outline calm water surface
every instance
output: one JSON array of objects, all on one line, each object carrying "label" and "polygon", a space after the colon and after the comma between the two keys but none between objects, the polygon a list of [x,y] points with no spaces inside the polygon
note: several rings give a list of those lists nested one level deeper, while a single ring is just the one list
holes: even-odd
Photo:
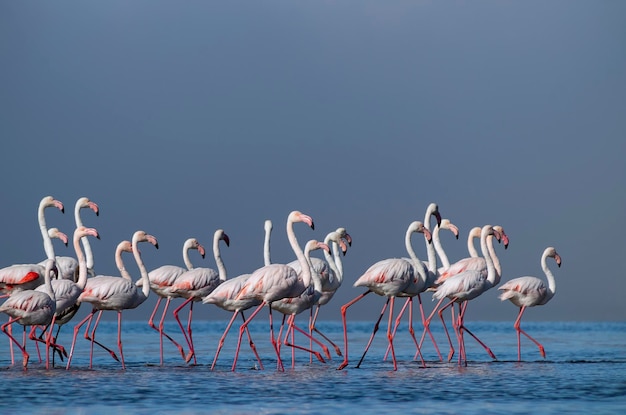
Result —
[{"label": "calm water surface", "polygon": [[[194,322],[194,337],[197,347],[198,365],[186,365],[169,342],[165,344],[165,365],[159,366],[158,335],[143,322],[124,322],[123,335],[126,371],[106,353],[96,347],[93,369],[88,369],[89,342],[79,337],[71,369],[67,372],[62,364],[47,372],[39,362],[34,346],[30,343],[31,362],[27,371],[11,365],[5,338],[0,357],[1,413],[89,414],[96,413],[138,414],[183,413],[247,414],[357,412],[364,414],[378,414],[390,411],[408,413],[457,413],[476,414],[499,413],[626,413],[626,323],[526,323],[524,328],[546,346],[547,358],[542,360],[534,344],[523,340],[521,364],[517,362],[516,337],[511,323],[468,322],[468,326],[491,347],[499,359],[495,362],[471,338],[467,338],[468,367],[438,362],[432,343],[424,342],[423,351],[428,366],[424,369],[413,358],[415,348],[404,326],[397,334],[396,347],[399,369],[393,372],[391,361],[383,361],[386,344],[383,325],[360,369],[355,368],[373,326],[370,322],[356,322],[349,325],[350,365],[343,371],[334,370],[343,359],[334,355],[328,363],[310,362],[306,352],[296,352],[296,369],[291,369],[290,348],[282,348],[286,372],[276,372],[276,359],[270,344],[266,321],[252,324],[252,334],[266,370],[255,370],[257,364],[247,344],[243,344],[237,372],[230,372],[237,332],[230,334],[214,372],[208,369],[225,322]],[[112,347],[116,346],[116,323],[102,322],[97,339]],[[324,322],[317,326],[343,348],[341,322]],[[441,326],[434,326],[433,331],[440,346],[448,352]],[[69,347],[71,341],[71,327],[65,327],[59,341]],[[177,326],[171,324],[165,328],[184,343]],[[298,344],[307,345],[306,339],[295,337]]]}]

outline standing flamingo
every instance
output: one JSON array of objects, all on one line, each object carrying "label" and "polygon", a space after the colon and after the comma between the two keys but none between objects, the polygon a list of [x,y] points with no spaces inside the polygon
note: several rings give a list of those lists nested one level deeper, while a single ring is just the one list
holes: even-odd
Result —
[{"label": "standing flamingo", "polygon": [[502,301],[509,300],[520,309],[514,325],[517,334],[518,352],[518,361],[521,361],[521,342],[520,333],[524,335],[538,346],[541,355],[544,359],[546,356],[544,347],[536,340],[521,329],[521,322],[522,316],[527,307],[531,307],[545,304],[554,296],[556,288],[556,283],[554,277],[547,264],[547,258],[554,258],[558,267],[561,267],[561,258],[554,247],[547,247],[544,251],[541,257],[541,267],[548,281],[548,287],[541,279],[530,276],[525,276],[513,279],[507,282],[497,289],[503,292],[498,296]]},{"label": "standing flamingo", "polygon": [[[316,240],[309,240],[305,246],[304,254],[308,261],[311,274],[312,284],[310,283],[299,296],[280,299],[270,304],[271,308],[280,312],[288,317],[288,327],[285,333],[284,339],[284,343],[292,348],[292,368],[295,368],[295,349],[304,350],[317,357],[319,360],[324,361],[319,352],[296,345],[293,340],[294,336],[294,330],[299,331],[313,341],[320,345],[328,358],[330,358],[330,354],[327,347],[315,339],[311,337],[311,335],[295,325],[295,319],[296,315],[308,309],[311,309],[318,301],[322,294],[322,281],[319,273],[315,270],[311,264],[310,252],[314,250],[322,249],[328,253],[330,252],[329,246],[325,243],[320,242]],[[300,266],[295,267],[290,263],[297,273],[301,275],[302,271]],[[279,332],[278,339],[279,339],[283,328],[284,320]],[[292,339],[291,343],[288,341],[290,334]]]},{"label": "standing flamingo", "polygon": [[[121,332],[122,311],[126,309],[134,309],[144,302],[148,297],[150,290],[148,273],[142,260],[140,252],[137,246],[139,242],[151,242],[158,250],[158,243],[155,237],[140,230],[133,233],[132,244],[132,251],[143,280],[141,292],[129,276],[123,274],[123,278],[108,276],[99,276],[88,279],[86,287],[79,298],[79,302],[87,302],[93,304],[93,309],[89,315],[75,326],[71,350],[68,359],[67,370],[70,366],[78,329],[87,321],[91,319],[98,310],[115,310],[118,315],[118,346],[123,370],[125,365],[122,347]],[[91,337],[93,342],[100,317],[100,314],[95,322]]]},{"label": "standing flamingo", "polygon": [[[96,229],[80,226],[75,229],[73,240],[73,244],[78,262],[79,277],[77,283],[69,279],[55,279],[51,281],[52,288],[55,294],[55,300],[56,304],[55,311],[55,323],[58,327],[57,332],[54,338],[58,338],[61,327],[72,319],[80,307],[80,303],[77,301],[87,282],[87,275],[88,271],[86,263],[86,259],[80,245],[81,239],[89,236],[93,236],[99,239],[99,235]],[[43,285],[36,288],[36,291],[47,292],[47,287]]]},{"label": "standing flamingo", "polygon": [[299,245],[293,229],[293,223],[302,221],[314,229],[314,224],[311,217],[298,211],[292,211],[288,216],[286,228],[289,242],[291,247],[302,266],[302,271],[300,275],[292,268],[285,264],[271,264],[255,270],[244,284],[237,297],[239,299],[256,299],[262,301],[256,309],[240,327],[237,346],[233,363],[232,370],[235,370],[243,333],[256,315],[267,305],[269,308],[270,340],[276,352],[279,370],[284,370],[280,356],[280,352],[274,336],[271,304],[279,299],[299,296],[310,283],[311,277],[310,267],[302,249]]},{"label": "standing flamingo", "polygon": [[[205,304],[214,304],[225,310],[234,312],[219,340],[214,359],[211,366],[211,371],[215,367],[218,357],[223,346],[227,335],[238,314],[240,314],[244,323],[246,319],[243,312],[248,309],[259,305],[261,301],[253,297],[243,298],[238,298],[239,293],[251,275],[252,274],[248,273],[227,280],[218,286],[208,295],[203,298],[202,302]],[[270,244],[271,234],[273,227],[271,220],[264,221],[264,265],[271,265]],[[259,364],[260,369],[264,368],[250,335],[248,327],[244,328],[251,348]]]},{"label": "standing flamingo", "polygon": [[[44,277],[46,290],[44,292],[33,290],[23,290],[15,292],[0,306],[0,311],[9,315],[9,320],[1,326],[1,330],[19,347],[22,352],[23,358],[23,366],[25,370],[28,364],[29,356],[25,349],[25,345],[23,346],[7,331],[7,327],[16,322],[24,326],[48,325],[54,323],[54,316],[56,307],[54,290],[52,288],[50,274],[55,266],[55,259],[48,259],[45,266]],[[50,331],[47,336],[45,341],[46,345],[46,369],[49,369],[49,349],[51,345],[58,347],[52,343],[52,336]]]},{"label": "standing flamingo", "polygon": [[[172,342],[177,347],[183,358],[187,360],[187,357],[181,345],[176,342],[171,336],[164,332],[164,320],[171,300],[181,295],[172,293],[171,288],[176,279],[186,271],[194,268],[189,256],[189,249],[199,250],[198,251],[203,259],[205,256],[205,249],[196,238],[188,238],[183,245],[183,260],[187,268],[173,265],[164,265],[149,272],[150,288],[158,297],[156,304],[148,322],[150,327],[159,332],[160,354],[160,364],[163,365],[163,338],[164,336]],[[154,318],[162,300],[165,297],[166,301],[158,327],[154,323]],[[136,286],[142,286],[142,280],[138,280]]]},{"label": "standing flamingo", "polygon": [[[361,363],[378,329],[379,324],[388,306],[389,306],[389,319],[387,329],[387,337],[392,355],[394,370],[398,370],[393,343],[392,325],[394,301],[396,297],[401,296],[411,290],[411,284],[419,284],[418,272],[424,272],[421,262],[417,268],[413,262],[403,258],[391,258],[379,261],[368,268],[362,276],[354,283],[355,288],[361,286],[368,287],[366,291],[341,307],[341,311],[344,335],[344,360],[337,369],[341,370],[348,365],[348,344],[346,314],[348,308],[372,292],[376,294],[387,298],[361,359]],[[405,237],[405,243],[411,257],[415,257],[410,246],[410,234],[415,232],[423,233],[429,241],[431,237],[430,231],[421,222],[415,221],[410,224]]]},{"label": "standing flamingo", "polygon": [[459,313],[455,325],[455,329],[459,342],[459,365],[463,360],[466,365],[467,363],[462,331],[466,331],[483,346],[489,355],[494,359],[496,358],[492,351],[470,331],[464,325],[464,317],[468,302],[494,286],[496,279],[496,274],[493,259],[487,246],[487,237],[492,234],[500,241],[501,235],[490,225],[486,225],[482,227],[481,236],[481,250],[487,266],[487,272],[472,270],[467,270],[446,279],[437,289],[433,295],[433,298],[439,300],[446,298],[450,299],[450,302],[440,309],[438,313],[443,323],[442,312],[448,307],[453,306],[455,302],[459,304]]},{"label": "standing flamingo", "polygon": [[[191,325],[194,302],[200,301],[214,290],[219,285],[227,279],[227,272],[220,254],[219,241],[223,240],[228,247],[230,244],[229,236],[221,229],[214,231],[213,246],[213,252],[218,271],[210,268],[195,268],[185,272],[178,277],[171,286],[171,292],[187,299],[172,312],[188,344],[190,350],[185,360],[189,362],[193,356],[195,365],[196,363],[195,350],[193,342]],[[186,333],[178,316],[179,312],[188,304],[190,304],[187,326],[187,331]]]}]

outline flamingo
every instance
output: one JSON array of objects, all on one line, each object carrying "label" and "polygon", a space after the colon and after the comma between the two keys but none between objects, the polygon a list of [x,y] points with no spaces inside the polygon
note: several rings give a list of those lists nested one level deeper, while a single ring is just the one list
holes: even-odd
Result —
[{"label": "flamingo", "polygon": [[[315,327],[321,305],[327,304],[341,286],[343,281],[343,264],[341,256],[346,254],[347,250],[346,241],[349,247],[352,243],[352,238],[347,232],[345,228],[341,227],[335,231],[331,232],[325,237],[324,242],[331,248],[332,254],[323,250],[325,262],[318,258],[311,258],[313,270],[317,272],[321,278],[322,282],[322,288],[321,295],[316,304],[315,314],[310,317],[309,334],[312,336],[314,330],[317,333],[333,346],[338,356],[342,356],[340,348],[325,335]],[[328,264],[329,269],[328,272],[322,272],[324,264]]]},{"label": "flamingo", "polygon": [[[60,278],[69,279],[75,282],[78,280],[79,270],[78,271],[79,262],[77,259],[67,256],[57,256],[56,260]],[[86,197],[81,197],[76,201],[74,213],[76,228],[83,226],[83,223],[80,214],[81,209],[86,208],[93,210],[97,217],[99,214],[99,208],[97,204]],[[88,275],[95,276],[93,269],[94,263],[93,255],[88,237],[84,236],[82,241],[86,258],[86,266],[88,270]]]},{"label": "flamingo", "polygon": [[547,264],[547,258],[553,258],[559,268],[561,265],[561,258],[554,247],[547,247],[544,251],[541,257],[541,267],[548,281],[548,287],[541,279],[531,276],[525,276],[513,279],[507,282],[497,289],[503,292],[498,296],[501,301],[509,300],[515,305],[519,307],[519,312],[514,324],[517,335],[518,351],[518,361],[521,361],[521,342],[520,333],[524,335],[538,346],[541,355],[544,359],[546,356],[544,347],[536,340],[521,329],[521,322],[522,316],[527,307],[531,307],[545,304],[554,296],[556,288],[556,283],[553,274]]},{"label": "flamingo", "polygon": [[[99,235],[96,229],[80,226],[75,229],[73,239],[73,244],[78,262],[79,277],[77,283],[69,279],[55,279],[51,281],[52,288],[55,294],[55,300],[56,304],[55,311],[55,323],[58,327],[57,332],[54,338],[58,338],[61,327],[72,319],[81,305],[77,301],[87,282],[87,275],[88,271],[86,263],[86,259],[80,245],[81,239],[89,236],[93,236],[99,239]],[[47,287],[43,285],[36,288],[36,291],[47,292]]]},{"label": "flamingo", "polygon": [[[248,309],[259,305],[261,301],[253,297],[243,298],[238,298],[239,293],[251,275],[249,272],[227,280],[218,286],[208,295],[203,298],[202,302],[205,304],[214,304],[223,309],[228,311],[232,311],[233,315],[229,321],[218,343],[215,356],[211,366],[211,371],[215,367],[218,357],[223,346],[227,335],[238,314],[240,314],[244,322],[246,320],[243,312]],[[271,233],[273,228],[271,220],[264,221],[264,265],[271,265],[270,244]],[[250,335],[248,327],[244,328],[251,348],[259,364],[260,369],[264,368]]]},{"label": "flamingo", "polygon": [[[184,359],[187,359],[184,351],[181,345],[176,342],[171,336],[164,332],[164,321],[170,303],[173,298],[181,296],[171,292],[171,287],[175,280],[187,270],[191,270],[194,268],[189,256],[189,250],[193,249],[198,251],[203,259],[205,256],[205,249],[196,238],[188,238],[183,245],[183,260],[187,269],[182,267],[173,265],[164,265],[149,272],[150,289],[159,297],[153,311],[149,318],[148,325],[155,330],[159,332],[160,348],[160,364],[163,365],[163,336],[170,340],[178,349]],[[154,323],[154,318],[161,302],[165,297],[166,301],[158,327]],[[142,286],[142,280],[138,280],[136,286]]]},{"label": "flamingo", "polygon": [[[321,249],[328,253],[330,252],[329,246],[325,243],[314,240],[309,240],[305,246],[304,254],[309,263],[309,267],[313,284],[309,284],[299,296],[280,299],[271,303],[270,307],[275,310],[281,312],[285,316],[289,316],[288,323],[288,327],[285,333],[284,340],[285,345],[292,347],[292,368],[295,368],[295,349],[304,350],[315,356],[322,362],[325,361],[318,352],[294,344],[293,340],[294,334],[294,330],[298,330],[310,339],[320,345],[329,359],[331,357],[327,347],[318,341],[314,339],[307,333],[295,325],[295,319],[296,315],[304,311],[313,307],[318,301],[322,294],[322,280],[319,273],[314,269],[311,263],[310,253],[314,250]],[[300,266],[295,267],[290,264],[299,275],[303,272]],[[290,334],[292,338],[292,343],[288,341]],[[279,332],[278,339],[280,339],[280,334],[283,324]]]},{"label": "flamingo", "polygon": [[[187,299],[182,304],[173,311],[174,316],[177,321],[190,349],[189,353],[185,359],[188,363],[193,356],[194,364],[196,364],[195,351],[193,343],[191,325],[193,309],[193,304],[201,300],[215,289],[219,285],[227,279],[227,272],[220,254],[219,241],[223,240],[228,247],[231,244],[228,236],[223,229],[219,229],[214,232],[213,245],[213,252],[218,271],[210,268],[195,268],[185,272],[178,277],[171,286],[171,293]],[[177,314],[189,303],[190,307],[187,325],[187,334]]]},{"label": "flamingo", "polygon": [[471,336],[475,338],[493,359],[497,359],[492,351],[470,331],[464,325],[464,315],[467,307],[468,301],[477,297],[495,285],[496,278],[496,273],[493,259],[489,251],[487,239],[489,235],[494,235],[499,241],[501,238],[501,234],[490,225],[484,225],[481,231],[481,250],[487,266],[487,272],[472,270],[467,270],[446,279],[437,289],[433,295],[433,299],[441,300],[446,298],[450,299],[449,303],[440,309],[438,313],[443,323],[442,311],[456,303],[459,303],[459,314],[455,326],[455,330],[457,334],[459,342],[459,365],[464,361],[467,365],[463,336],[463,330],[467,331]]},{"label": "flamingo", "polygon": [[279,370],[284,370],[280,356],[280,352],[273,331],[272,310],[271,306],[274,301],[286,298],[299,296],[310,283],[311,277],[310,267],[302,249],[299,245],[293,229],[294,222],[304,222],[314,230],[314,224],[312,218],[299,211],[292,211],[288,216],[286,228],[289,242],[291,247],[302,266],[302,271],[300,275],[291,267],[285,264],[271,264],[255,270],[243,285],[236,298],[241,300],[254,299],[261,301],[255,310],[244,323],[240,326],[238,340],[232,370],[235,370],[243,333],[249,324],[265,305],[269,306],[270,340],[276,352]]},{"label": "flamingo", "polygon": [[[120,354],[122,369],[125,369],[125,365],[122,347],[121,332],[122,311],[126,309],[134,309],[144,302],[148,297],[150,292],[149,277],[137,246],[139,242],[148,242],[152,244],[158,249],[158,243],[155,237],[140,229],[133,234],[132,243],[132,253],[142,276],[143,284],[141,292],[127,273],[122,273],[122,278],[109,276],[99,276],[88,279],[87,284],[83,292],[79,297],[79,301],[91,303],[93,308],[90,314],[75,326],[72,344],[66,368],[69,370],[78,331],[83,324],[92,318],[95,313],[100,310],[113,310],[117,312],[118,318],[118,347]],[[93,342],[101,313],[96,320],[91,336]]]},{"label": "flamingo", "polygon": [[[341,311],[344,336],[344,359],[338,368],[339,371],[348,365],[348,344],[346,314],[348,308],[372,292],[376,294],[387,298],[361,359],[360,365],[372,341],[387,307],[389,306],[389,320],[387,328],[387,337],[392,355],[394,370],[398,370],[393,343],[392,327],[393,309],[395,298],[399,296],[404,296],[413,289],[412,284],[418,285],[422,277],[418,277],[417,274],[424,271],[421,262],[419,267],[412,261],[402,258],[391,258],[379,261],[368,268],[362,276],[354,283],[355,288],[361,286],[368,287],[366,291],[341,307]],[[410,224],[406,232],[405,243],[412,259],[416,259],[415,254],[410,245],[410,235],[415,232],[423,233],[427,239],[431,241],[431,234],[422,222],[415,221]]]},{"label": "flamingo", "polygon": [[[55,259],[47,259],[45,265],[44,278],[45,292],[33,290],[24,290],[13,292],[11,296],[0,306],[0,311],[9,315],[9,320],[1,326],[1,330],[8,336],[10,340],[16,344],[21,351],[23,356],[23,366],[25,370],[28,364],[29,356],[25,349],[6,329],[16,322],[24,326],[32,326],[53,324],[56,306],[55,299],[55,294],[52,288],[50,274],[55,266]],[[59,347],[53,343],[51,332],[49,332],[45,339],[46,347],[46,369],[49,369],[49,350],[50,346]]]}]

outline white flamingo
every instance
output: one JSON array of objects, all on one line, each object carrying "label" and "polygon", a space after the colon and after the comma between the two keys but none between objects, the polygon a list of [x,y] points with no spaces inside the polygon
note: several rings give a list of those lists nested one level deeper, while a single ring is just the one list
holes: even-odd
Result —
[{"label": "white flamingo", "polygon": [[[172,312],[188,344],[190,350],[185,360],[189,362],[193,356],[195,365],[196,363],[195,350],[193,342],[191,324],[194,303],[200,301],[209,294],[219,285],[227,280],[227,272],[220,253],[219,242],[223,240],[228,247],[230,244],[230,240],[227,234],[221,229],[214,231],[213,244],[213,251],[214,257],[218,270],[207,268],[194,268],[183,273],[173,283],[170,290],[172,294],[177,295],[186,299],[182,304]],[[189,303],[190,307],[187,324],[187,331],[186,333],[178,316],[179,312]]]},{"label": "white flamingo", "polygon": [[236,299],[255,299],[261,302],[245,322],[240,326],[237,346],[233,363],[232,370],[235,370],[243,333],[254,318],[265,306],[269,306],[270,340],[276,352],[279,370],[284,370],[280,356],[280,352],[274,336],[271,304],[279,299],[299,296],[310,283],[311,277],[311,271],[307,260],[302,249],[299,245],[293,229],[294,222],[304,222],[314,229],[313,221],[311,217],[298,211],[293,211],[288,215],[286,230],[291,247],[302,266],[302,271],[299,275],[293,268],[285,264],[271,264],[255,270],[242,286]]},{"label": "white flamingo", "polygon": [[[53,324],[56,306],[55,295],[52,287],[50,274],[55,266],[55,259],[48,259],[45,263],[44,278],[45,292],[33,290],[22,290],[14,292],[0,307],[0,312],[8,314],[10,318],[6,323],[1,326],[1,330],[9,337],[12,342],[16,344],[21,351],[23,356],[23,366],[25,370],[28,364],[29,356],[24,347],[6,329],[16,322],[24,326],[32,326]],[[49,350],[51,345],[54,347],[61,347],[53,344],[51,330],[46,337],[46,369],[49,369]],[[33,336],[31,331],[30,339],[35,340]]]},{"label": "white flamingo", "polygon": [[[387,298],[361,359],[360,365],[372,341],[388,305],[389,307],[389,319],[387,329],[387,336],[393,360],[394,370],[398,370],[393,344],[392,323],[395,298],[399,296],[404,296],[412,290],[411,284],[419,285],[421,279],[417,273],[425,270],[420,261],[418,268],[413,262],[403,258],[391,258],[379,261],[368,268],[362,276],[354,283],[355,288],[360,286],[367,287],[366,291],[341,307],[341,311],[344,336],[344,360],[337,369],[341,370],[348,365],[348,344],[346,314],[348,308],[372,292],[376,294]],[[414,252],[410,246],[410,234],[416,232],[423,233],[427,239],[431,239],[430,231],[420,222],[411,222],[405,236],[405,244],[410,256],[414,257]]]},{"label": "white flamingo", "polygon": [[[134,309],[144,302],[148,298],[150,291],[148,273],[142,260],[140,252],[137,246],[139,242],[148,242],[152,244],[158,249],[158,243],[155,237],[141,230],[134,232],[132,240],[132,251],[136,262],[142,276],[143,286],[139,289],[127,273],[122,273],[122,278],[109,276],[99,276],[88,279],[86,286],[79,298],[80,302],[92,303],[93,309],[91,313],[74,327],[74,334],[70,354],[68,358],[67,370],[70,366],[78,329],[87,321],[91,319],[98,310],[115,310],[118,315],[118,347],[122,366],[125,370],[125,364],[122,347],[121,332],[122,311],[126,309]],[[91,336],[93,342],[101,313],[96,320]]]},{"label": "white flamingo", "polygon": [[445,323],[442,314],[445,308],[453,306],[455,302],[459,304],[459,312],[456,323],[454,325],[459,342],[459,365],[463,362],[467,363],[463,338],[463,331],[466,331],[483,346],[489,355],[494,359],[496,358],[492,351],[470,331],[464,326],[464,317],[468,302],[494,286],[496,279],[496,273],[493,258],[490,254],[487,239],[489,235],[493,235],[500,241],[501,235],[490,225],[484,225],[481,231],[481,250],[487,266],[487,271],[467,270],[446,279],[437,289],[433,295],[433,299],[441,300],[448,298],[450,302],[437,311],[445,327]]},{"label": "white flamingo", "polygon": [[547,286],[541,279],[531,276],[525,276],[513,279],[507,282],[497,289],[503,292],[498,296],[502,301],[509,300],[515,305],[519,307],[519,312],[514,324],[517,335],[518,351],[518,361],[521,361],[521,341],[520,334],[524,334],[527,338],[536,344],[542,357],[546,356],[544,347],[536,340],[521,329],[521,322],[522,316],[527,307],[531,307],[545,304],[554,296],[556,289],[556,283],[553,274],[547,264],[547,258],[553,258],[559,268],[561,265],[561,258],[554,247],[547,247],[542,254],[541,259],[541,266],[548,282]]},{"label": "white flamingo", "polygon": [[[181,297],[178,293],[172,293],[171,288],[176,279],[186,271],[195,269],[189,257],[189,250],[193,249],[198,251],[203,259],[205,256],[205,249],[196,238],[188,238],[183,245],[183,260],[186,268],[174,265],[163,265],[149,272],[150,288],[158,297],[156,304],[149,318],[148,325],[159,333],[160,353],[160,364],[163,365],[163,338],[164,336],[172,342],[177,347],[183,358],[188,361],[182,346],[164,331],[164,325],[165,317],[171,301],[174,298]],[[154,318],[161,302],[165,297],[166,301],[158,327],[154,323]],[[142,286],[142,280],[138,280],[136,286]]]},{"label": "white flamingo", "polygon": [[[208,295],[203,298],[202,302],[205,304],[213,304],[225,310],[234,312],[226,327],[218,343],[215,356],[211,366],[211,371],[215,367],[218,357],[223,346],[227,335],[238,314],[240,314],[244,323],[246,319],[243,312],[248,309],[259,305],[261,301],[253,297],[243,298],[238,298],[239,293],[251,275],[249,272],[227,280],[218,286]],[[271,220],[264,221],[264,265],[271,265],[270,244],[271,233],[273,228]],[[251,348],[258,362],[261,370],[264,368],[251,337],[247,326],[245,329],[249,342]]]}]

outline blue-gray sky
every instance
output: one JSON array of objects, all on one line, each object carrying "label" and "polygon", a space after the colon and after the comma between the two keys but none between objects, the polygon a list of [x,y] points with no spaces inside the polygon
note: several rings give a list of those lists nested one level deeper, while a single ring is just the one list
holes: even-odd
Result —
[{"label": "blue-gray sky", "polygon": [[[315,1],[115,1],[5,2],[0,3],[0,112],[2,199],[1,266],[43,260],[44,253],[36,219],[38,201],[49,194],[66,203],[66,215],[49,209],[46,222],[71,235],[73,228],[73,205],[80,196],[88,196],[102,207],[99,218],[85,211],[84,222],[100,231],[102,241],[93,241],[97,273],[116,275],[113,254],[116,244],[140,228],[158,237],[161,249],[142,249],[148,270],[164,264],[182,264],[181,249],[185,239],[195,235],[209,250],[214,229],[223,228],[231,239],[231,247],[221,249],[230,277],[249,272],[262,265],[263,220],[274,220],[272,256],[277,263],[293,260],[283,229],[288,212],[297,208],[315,218],[315,232],[296,224],[298,239],[323,238],[328,231],[344,225],[355,241],[345,258],[345,284],[322,313],[322,319],[340,319],[339,306],[363,291],[351,285],[374,261],[404,255],[404,233],[411,220],[422,220],[428,203],[438,202],[441,213],[461,229],[459,241],[443,234],[444,245],[452,261],[467,256],[465,239],[470,228],[488,223],[503,225],[512,242],[507,252],[498,247],[504,281],[524,274],[543,277],[538,260],[545,246],[555,246],[564,260],[561,269],[550,263],[557,279],[557,294],[549,304],[526,313],[527,320],[623,320],[626,315],[624,270],[615,264],[624,257],[626,149],[626,3],[619,1]],[[513,320],[517,311],[512,304],[500,302],[494,289],[472,303],[466,319]],[[349,318],[373,319],[383,302],[373,294],[349,311]],[[155,301],[154,294],[141,308],[126,313],[127,318],[145,319]],[[215,307],[199,306],[197,318],[224,318]],[[210,254],[203,260],[192,254],[196,266],[215,266]],[[418,257],[427,258],[422,239],[415,237]],[[55,243],[58,255],[70,255],[72,250]],[[423,297],[430,311],[430,295]]]}]

